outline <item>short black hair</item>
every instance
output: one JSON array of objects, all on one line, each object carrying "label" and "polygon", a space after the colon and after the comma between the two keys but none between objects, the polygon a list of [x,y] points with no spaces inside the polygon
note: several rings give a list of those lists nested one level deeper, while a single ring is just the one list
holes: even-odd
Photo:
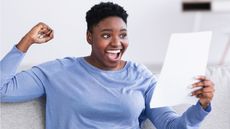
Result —
[{"label": "short black hair", "polygon": [[97,25],[100,21],[106,18],[111,16],[115,16],[120,17],[127,25],[127,19],[128,15],[126,11],[125,9],[124,11],[124,8],[117,4],[110,2],[102,2],[98,4],[97,4],[92,7],[91,8],[88,12],[87,10],[86,17],[87,27],[87,31],[92,31],[93,26]]}]

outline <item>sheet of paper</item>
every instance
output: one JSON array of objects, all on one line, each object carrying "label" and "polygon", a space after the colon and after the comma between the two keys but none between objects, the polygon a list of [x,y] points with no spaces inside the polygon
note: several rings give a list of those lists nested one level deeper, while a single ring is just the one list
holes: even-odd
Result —
[{"label": "sheet of paper", "polygon": [[209,48],[211,41],[212,31],[206,31],[202,32],[184,33],[172,34],[170,40],[168,48],[163,66],[157,83],[150,102],[150,107],[153,108],[168,106],[174,106],[180,104],[195,104],[198,99],[189,95],[194,90],[189,87],[196,81],[195,78],[198,75],[205,75],[206,68],[208,59]]}]

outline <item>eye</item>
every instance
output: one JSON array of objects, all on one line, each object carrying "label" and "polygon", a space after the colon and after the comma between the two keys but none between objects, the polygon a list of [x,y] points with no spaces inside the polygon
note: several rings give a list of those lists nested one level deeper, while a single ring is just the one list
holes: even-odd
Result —
[{"label": "eye", "polygon": [[123,39],[127,37],[127,35],[128,34],[124,33],[120,35],[120,38]]},{"label": "eye", "polygon": [[104,39],[108,39],[110,36],[110,34],[102,34],[102,36]]}]

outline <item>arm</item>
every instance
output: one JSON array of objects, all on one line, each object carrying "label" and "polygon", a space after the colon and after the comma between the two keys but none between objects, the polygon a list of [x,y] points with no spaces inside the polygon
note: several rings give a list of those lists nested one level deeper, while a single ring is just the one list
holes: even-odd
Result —
[{"label": "arm", "polygon": [[211,106],[209,106],[205,111],[199,103],[190,107],[180,116],[175,112],[172,108],[168,107],[159,108],[149,109],[145,112],[147,112],[147,116],[157,128],[158,129],[197,129],[199,128],[201,123],[211,110]]},{"label": "arm", "polygon": [[44,89],[43,85],[36,72],[37,72],[36,68],[32,68],[32,69],[28,71],[24,71],[16,74],[16,72],[17,68],[24,56],[26,51],[27,51],[32,44],[37,43],[44,43],[48,41],[53,38],[53,34],[52,30],[47,27],[44,23],[39,23],[30,30],[22,39],[0,62],[1,69],[0,70],[1,75],[0,78],[0,88],[1,102],[9,102],[22,101],[32,99],[40,96],[44,94]]},{"label": "arm", "polygon": [[211,110],[210,102],[211,102],[213,96],[214,90],[213,86],[214,84],[209,80],[204,77],[200,77],[197,79],[201,81],[193,84],[193,87],[202,87],[201,89],[194,92],[193,91],[193,95],[197,96],[199,99],[199,103],[198,101],[196,105],[194,105],[189,108],[180,116],[171,108],[169,107],[158,108],[150,109],[149,103],[151,97],[154,90],[155,83],[151,84],[153,85],[146,95],[146,103],[147,101],[146,108],[146,112],[145,110],[146,115],[153,123],[158,129],[198,129],[201,123],[207,115]]}]

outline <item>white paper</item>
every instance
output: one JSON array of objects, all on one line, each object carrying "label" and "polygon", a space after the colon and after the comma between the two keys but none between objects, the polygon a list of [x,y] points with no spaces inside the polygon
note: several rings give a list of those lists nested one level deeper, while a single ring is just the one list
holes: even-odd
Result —
[{"label": "white paper", "polygon": [[194,104],[199,100],[195,97],[190,96],[190,94],[194,89],[188,88],[196,81],[195,78],[199,75],[205,75],[206,68],[208,59],[209,48],[211,41],[212,31],[206,31],[204,32],[183,33],[179,34],[172,34],[170,40],[168,48],[163,66],[157,83],[150,102],[150,107],[153,108],[168,106],[174,106],[180,104]]}]

